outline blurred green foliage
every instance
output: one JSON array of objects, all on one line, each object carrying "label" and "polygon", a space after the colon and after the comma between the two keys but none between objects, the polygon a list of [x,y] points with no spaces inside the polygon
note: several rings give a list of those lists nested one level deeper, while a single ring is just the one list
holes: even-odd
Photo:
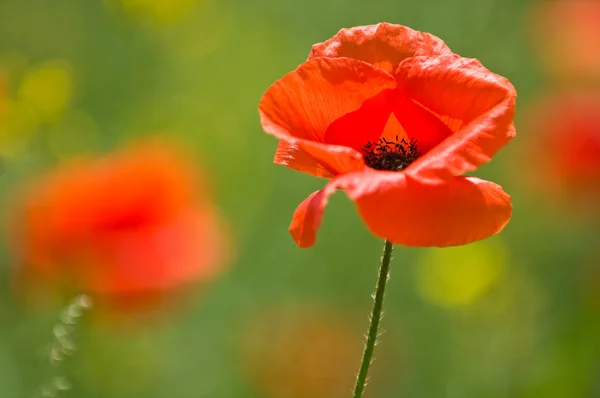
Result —
[{"label": "blurred green foliage", "polygon": [[[600,396],[600,301],[588,292],[600,289],[599,273],[586,274],[600,263],[596,231],[559,211],[546,208],[521,179],[528,165],[526,154],[536,146],[523,147],[520,138],[528,133],[518,129],[519,111],[545,84],[527,45],[524,15],[530,2],[519,0],[379,0],[375,1],[309,0],[301,1],[246,0],[0,0],[0,74],[6,82],[10,119],[0,128],[3,160],[0,191],[5,202],[24,179],[78,153],[102,153],[157,131],[189,146],[210,173],[218,195],[216,199],[228,219],[236,242],[237,261],[217,283],[208,287],[166,321],[151,322],[136,330],[82,325],[74,335],[79,350],[55,372],[46,360],[59,310],[27,311],[14,296],[10,280],[10,247],[2,245],[0,279],[0,398],[30,397],[57,372],[69,379],[74,388],[61,394],[66,397],[170,397],[272,397],[245,370],[241,352],[251,324],[276,306],[293,318],[293,308],[303,304],[332,309],[353,319],[348,330],[359,342],[366,328],[381,242],[369,234],[350,203],[341,193],[332,198],[315,248],[298,250],[286,230],[295,207],[310,193],[323,186],[323,181],[270,164],[277,141],[261,132],[256,105],[267,86],[305,60],[311,45],[329,38],[341,28],[385,21],[402,24],[440,36],[457,54],[480,59],[490,70],[508,77],[518,89],[517,139],[476,174],[500,183],[514,197],[514,218],[504,232],[489,241],[453,251],[396,248],[382,336],[373,377],[367,396],[431,398],[571,398]],[[312,342],[298,338],[300,348]],[[340,394],[350,395],[350,384]],[[258,354],[254,366],[263,366]],[[325,354],[315,362],[330,360]]]}]

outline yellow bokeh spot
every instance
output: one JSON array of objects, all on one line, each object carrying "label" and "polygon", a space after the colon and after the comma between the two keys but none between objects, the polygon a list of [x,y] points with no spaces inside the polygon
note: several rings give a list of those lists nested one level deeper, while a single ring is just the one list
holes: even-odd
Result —
[{"label": "yellow bokeh spot", "polygon": [[191,13],[199,2],[199,0],[120,0],[123,6],[130,14],[149,17],[156,22],[165,23],[175,22],[180,20]]},{"label": "yellow bokeh spot", "polygon": [[0,122],[2,119],[2,117],[4,113],[4,109],[6,100],[5,93],[5,85],[3,77],[3,72],[0,68]]},{"label": "yellow bokeh spot", "polygon": [[503,275],[506,267],[507,255],[506,248],[497,241],[484,241],[462,246],[441,249],[437,248],[426,251],[419,261],[416,275],[418,291],[422,297],[430,303],[444,307],[461,307],[475,302],[485,294]]},{"label": "yellow bokeh spot", "polygon": [[53,121],[62,114],[69,105],[71,101],[73,93],[73,80],[70,65],[66,62],[58,60],[54,61],[48,61],[29,70],[25,74],[18,90],[18,95],[20,102],[23,102],[35,112],[37,117],[40,122],[49,122]]},{"label": "yellow bokeh spot", "polygon": [[34,110],[26,104],[21,101],[15,101],[5,97],[3,107],[2,118],[0,118],[0,149],[3,156],[10,156],[19,151],[21,146],[25,144],[30,135],[35,131],[38,125],[38,121]]}]

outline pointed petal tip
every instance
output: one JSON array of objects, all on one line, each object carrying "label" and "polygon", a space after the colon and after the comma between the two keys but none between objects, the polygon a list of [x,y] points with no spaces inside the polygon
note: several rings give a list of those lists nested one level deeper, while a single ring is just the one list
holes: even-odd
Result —
[{"label": "pointed petal tip", "polygon": [[315,244],[317,232],[321,224],[322,216],[325,207],[327,203],[328,196],[324,189],[312,193],[299,205],[294,213],[289,229],[291,236],[298,246],[302,248],[310,248]]}]

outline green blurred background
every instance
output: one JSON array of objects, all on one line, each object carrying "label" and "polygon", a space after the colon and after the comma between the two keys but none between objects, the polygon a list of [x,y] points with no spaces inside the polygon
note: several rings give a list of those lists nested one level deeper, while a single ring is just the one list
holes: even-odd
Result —
[{"label": "green blurred background", "polygon": [[312,44],[328,39],[341,28],[389,21],[441,36],[455,53],[480,59],[490,70],[509,78],[518,89],[517,138],[476,174],[499,183],[514,197],[514,219],[500,235],[480,243],[450,250],[396,248],[381,339],[367,392],[369,397],[460,398],[555,398],[600,397],[600,280],[597,223],[573,219],[566,210],[543,205],[545,197],[530,190],[524,176],[528,170],[527,153],[536,150],[535,140],[518,126],[527,104],[552,84],[545,76],[527,35],[527,14],[532,2],[521,0],[388,0],[364,1],[319,0],[291,1],[259,0],[0,0],[0,69],[7,86],[7,117],[0,135],[2,160],[0,195],[6,200],[21,181],[79,153],[102,153],[157,131],[191,148],[210,173],[217,192],[216,200],[230,224],[236,246],[236,260],[224,275],[167,319],[152,321],[138,328],[94,327],[83,322],[73,335],[79,351],[54,370],[47,358],[60,310],[26,311],[11,291],[9,246],[2,244],[0,279],[0,398],[28,398],[56,375],[67,378],[73,388],[56,396],[75,397],[171,397],[331,398],[349,396],[367,324],[382,242],[369,234],[350,202],[341,192],[331,199],[315,248],[299,250],[286,232],[295,207],[310,193],[323,186],[324,181],[271,164],[277,141],[261,131],[256,104],[267,87],[305,59]]}]

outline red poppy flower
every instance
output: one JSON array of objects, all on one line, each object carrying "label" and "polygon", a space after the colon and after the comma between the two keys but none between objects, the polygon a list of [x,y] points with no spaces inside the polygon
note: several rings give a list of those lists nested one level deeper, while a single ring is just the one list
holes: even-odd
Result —
[{"label": "red poppy flower", "polygon": [[337,189],[343,189],[355,203],[362,218],[374,235],[408,246],[444,246],[459,245],[482,239],[499,232],[508,222],[512,211],[510,198],[497,184],[464,175],[487,161],[514,137],[513,117],[516,93],[509,81],[485,69],[479,61],[456,56],[439,38],[401,26],[382,23],[377,25],[344,29],[326,42],[314,45],[307,61],[275,83],[266,91],[259,105],[261,121],[264,130],[280,139],[274,162],[308,174],[331,179],[325,188],[310,195],[296,210],[290,229],[293,238],[302,247],[313,246],[328,197]]},{"label": "red poppy flower", "polygon": [[600,2],[596,0],[551,0],[549,1],[541,1],[530,9],[528,21],[528,27],[531,33],[531,43],[534,50],[539,53],[543,61],[542,65],[555,75],[561,77],[600,77],[600,24]]},{"label": "red poppy flower", "polygon": [[223,262],[223,239],[215,210],[206,197],[203,186],[197,187],[192,168],[182,158],[180,153],[165,146],[151,144],[134,148],[99,159],[74,161],[41,178],[29,187],[11,224],[19,266],[19,275],[33,284],[56,282],[99,299],[122,304],[142,298],[156,298],[197,281],[206,281],[215,277]]},{"label": "red poppy flower", "polygon": [[558,92],[553,95],[545,95],[532,105],[528,114],[528,128],[535,140],[536,154],[532,159],[532,181],[551,194],[550,197],[564,203],[572,203],[587,204],[587,206],[578,206],[578,210],[600,209],[598,202],[600,195],[600,94],[577,92]]}]

